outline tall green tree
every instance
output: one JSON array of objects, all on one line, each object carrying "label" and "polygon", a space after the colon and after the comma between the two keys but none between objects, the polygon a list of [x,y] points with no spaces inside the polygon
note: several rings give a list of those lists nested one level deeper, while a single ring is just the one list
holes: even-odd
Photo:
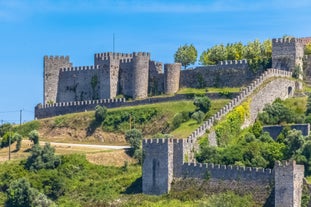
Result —
[{"label": "tall green tree", "polygon": [[204,50],[201,56],[200,55],[200,60],[201,64],[206,65],[213,65],[218,64],[218,62],[223,60],[227,60],[227,53],[226,48],[225,46],[221,44],[222,45],[216,45],[209,49],[205,51]]},{"label": "tall green tree", "polygon": [[195,63],[197,59],[197,51],[195,47],[191,44],[189,45],[185,44],[187,45],[181,46],[179,47],[174,55],[174,58],[175,62],[181,63],[184,67],[186,70],[186,67],[190,65]]}]

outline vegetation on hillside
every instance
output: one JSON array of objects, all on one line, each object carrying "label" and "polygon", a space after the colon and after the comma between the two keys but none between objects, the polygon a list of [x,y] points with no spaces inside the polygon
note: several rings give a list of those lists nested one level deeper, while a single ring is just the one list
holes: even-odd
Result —
[{"label": "vegetation on hillside", "polygon": [[[269,124],[280,124],[285,125],[295,123],[302,123],[309,122],[309,113],[305,114],[306,109],[304,105],[298,105],[304,98],[299,98],[302,100],[293,99],[289,99],[285,101],[278,99],[272,104],[265,107],[262,113],[260,113],[257,120],[253,126],[242,130],[240,129],[241,123],[238,121],[246,115],[240,116],[248,112],[242,112],[248,110],[243,109],[243,104],[238,107],[228,115],[226,119],[220,122],[216,127],[216,134],[218,133],[221,140],[219,140],[220,147],[212,147],[208,145],[207,139],[201,139],[200,144],[201,148],[197,155],[198,162],[206,162],[230,165],[236,165],[258,167],[273,168],[275,160],[281,160],[294,159],[299,163],[305,165],[305,176],[311,175],[311,136],[304,137],[300,131],[292,130],[286,126],[276,140],[272,139],[268,133],[262,131],[262,126]],[[308,102],[311,100],[309,96]]]}]

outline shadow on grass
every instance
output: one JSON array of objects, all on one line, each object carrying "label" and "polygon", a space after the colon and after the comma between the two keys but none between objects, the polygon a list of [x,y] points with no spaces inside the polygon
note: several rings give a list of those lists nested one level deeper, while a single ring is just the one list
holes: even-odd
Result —
[{"label": "shadow on grass", "polygon": [[138,178],[131,184],[131,185],[127,187],[125,191],[124,190],[123,194],[138,194],[142,193],[142,177]]},{"label": "shadow on grass", "polygon": [[93,135],[93,134],[97,128],[101,125],[101,122],[96,121],[96,119],[94,119],[89,125],[87,129],[87,136],[89,136]]}]

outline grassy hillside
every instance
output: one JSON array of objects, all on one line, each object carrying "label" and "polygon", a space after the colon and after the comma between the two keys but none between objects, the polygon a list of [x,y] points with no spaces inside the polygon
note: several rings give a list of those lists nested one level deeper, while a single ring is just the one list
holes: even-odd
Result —
[{"label": "grassy hillside", "polygon": [[[20,127],[17,127],[17,131],[26,136],[30,129],[37,129],[39,132],[42,140],[58,142],[70,142],[74,143],[79,142],[121,145],[125,144],[124,133],[131,128],[137,128],[143,132],[144,137],[153,137],[159,134],[171,134],[176,137],[181,138],[185,138],[194,130],[199,126],[194,119],[190,119],[174,130],[172,129],[171,124],[173,119],[176,114],[181,112],[190,113],[194,112],[195,108],[192,101],[179,101],[175,102],[171,102],[154,104],[131,107],[125,107],[112,109],[108,109],[108,113],[105,121],[101,124],[95,121],[94,111],[71,114],[38,120],[27,123]],[[206,119],[211,116],[231,100],[229,98],[211,101],[211,109],[206,115]]]}]

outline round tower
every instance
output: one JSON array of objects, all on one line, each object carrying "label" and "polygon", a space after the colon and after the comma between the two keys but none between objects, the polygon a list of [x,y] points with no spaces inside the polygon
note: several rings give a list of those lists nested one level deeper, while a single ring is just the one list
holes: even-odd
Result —
[{"label": "round tower", "polygon": [[139,98],[146,98],[148,95],[148,90],[149,70],[149,66],[150,54],[148,53],[144,53],[138,52],[140,53],[133,53],[133,62],[132,81],[132,87],[131,85],[132,91],[132,95],[131,95],[134,99]]},{"label": "round tower", "polygon": [[181,63],[175,63],[173,64],[165,64],[164,67],[164,90],[165,94],[172,94],[176,93],[179,89],[180,72],[181,68]]}]

